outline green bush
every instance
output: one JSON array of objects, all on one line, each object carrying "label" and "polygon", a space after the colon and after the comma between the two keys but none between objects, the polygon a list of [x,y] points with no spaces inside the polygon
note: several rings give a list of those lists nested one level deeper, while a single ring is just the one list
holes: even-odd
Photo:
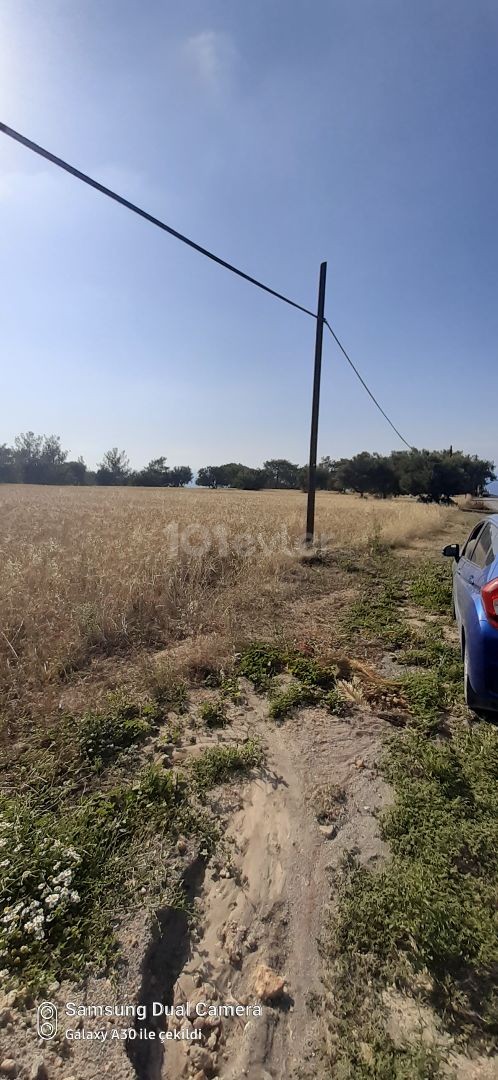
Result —
[{"label": "green bush", "polygon": [[263,759],[263,751],[257,742],[249,739],[245,744],[230,746],[217,746],[208,748],[202,755],[192,761],[190,768],[190,774],[200,789],[212,787],[228,779],[235,773],[247,770],[260,764]]},{"label": "green bush", "polygon": [[273,645],[258,642],[254,642],[247,647],[239,657],[238,666],[239,673],[249,679],[258,690],[267,687],[271,678],[285,669],[287,658],[286,652]]},{"label": "green bush", "polygon": [[317,692],[313,686],[308,686],[296,683],[286,689],[273,694],[270,699],[269,708],[269,714],[271,718],[277,720],[282,719],[295,709],[306,705],[315,703],[318,698]]},{"label": "green bush", "polygon": [[228,723],[227,708],[227,704],[221,697],[214,701],[205,701],[200,705],[199,712],[201,719],[205,722],[208,727],[215,727],[224,726]]},{"label": "green bush", "polygon": [[107,707],[103,711],[87,713],[80,722],[78,736],[81,755],[93,763],[94,768],[101,768],[117,757],[123,750],[144,740],[157,722],[160,712],[155,702],[144,702],[128,699],[122,692],[115,692],[108,695]]}]

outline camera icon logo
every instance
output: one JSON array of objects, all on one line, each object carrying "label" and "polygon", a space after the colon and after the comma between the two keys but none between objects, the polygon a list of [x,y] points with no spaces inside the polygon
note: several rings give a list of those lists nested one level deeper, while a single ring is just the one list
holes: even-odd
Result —
[{"label": "camera icon logo", "polygon": [[47,1040],[53,1039],[57,1035],[58,1017],[58,1011],[56,1006],[52,1002],[44,1001],[37,1007],[37,1030],[38,1034],[42,1039]]}]

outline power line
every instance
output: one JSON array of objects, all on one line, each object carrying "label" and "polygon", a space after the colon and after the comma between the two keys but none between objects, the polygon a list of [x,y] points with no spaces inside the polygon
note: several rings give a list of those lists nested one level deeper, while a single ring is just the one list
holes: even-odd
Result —
[{"label": "power line", "polygon": [[[125,198],[76,168],[70,164],[8,126],[0,121],[0,131],[33,152],[124,207],[171,235],[199,253],[257,287],[294,308],[301,311],[316,320],[317,314],[238,268],[197,243]],[[328,321],[324,318],[325,323],[344,356],[371,399],[401,441],[410,449],[413,449],[396,427],[382,408],[349,356]]]},{"label": "power line", "polygon": [[337,336],[326,318],[324,318],[324,322],[342,353],[373,402],[401,441],[411,450],[415,449],[401,434],[379,403],[349,356],[346,350]]},{"label": "power line", "polygon": [[197,243],[149,213],[50,152],[13,129],[0,122],[0,131],[65,171],[166,232],[214,262],[289,305],[316,319],[316,314],[308,309],[256,279]]}]

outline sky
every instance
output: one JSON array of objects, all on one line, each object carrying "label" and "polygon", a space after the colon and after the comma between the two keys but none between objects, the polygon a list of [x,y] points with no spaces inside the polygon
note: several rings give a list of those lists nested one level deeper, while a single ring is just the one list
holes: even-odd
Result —
[{"label": "sky", "polygon": [[[0,119],[276,289],[315,311],[320,261],[328,262],[326,314],[363,376],[410,445],[458,448],[498,460],[496,405],[498,398],[498,6],[491,0],[312,0],[184,0],[0,0]],[[134,468],[159,455],[192,468],[234,460],[255,466],[274,456],[304,463],[308,455],[315,321],[245,283],[0,134],[0,346],[1,350],[0,441],[10,443],[21,430],[59,434],[72,459],[80,454],[93,467],[111,445],[126,449]],[[383,453],[402,446],[325,333],[318,454],[338,458],[366,449]]]}]

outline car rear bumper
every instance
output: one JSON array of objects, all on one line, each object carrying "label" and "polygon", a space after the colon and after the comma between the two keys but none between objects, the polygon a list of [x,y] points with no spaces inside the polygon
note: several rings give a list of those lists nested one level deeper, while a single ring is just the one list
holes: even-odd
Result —
[{"label": "car rear bumper", "polygon": [[469,650],[470,669],[469,673],[472,687],[481,707],[498,710],[498,630],[491,626],[484,614],[479,620],[479,634],[470,638],[467,642]]}]

